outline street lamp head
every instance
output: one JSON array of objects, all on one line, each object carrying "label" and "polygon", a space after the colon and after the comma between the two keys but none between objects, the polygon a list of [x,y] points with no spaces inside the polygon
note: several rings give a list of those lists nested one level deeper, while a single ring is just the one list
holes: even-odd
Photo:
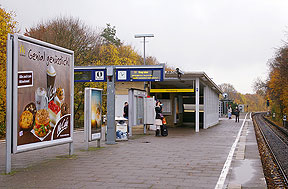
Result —
[{"label": "street lamp head", "polygon": [[136,34],[135,37],[136,38],[149,37],[154,37],[154,34]]},{"label": "street lamp head", "polygon": [[144,56],[143,55],[144,58],[144,65],[146,65],[145,50],[145,38],[148,37],[154,37],[154,34],[137,34],[136,33],[135,38],[143,38],[144,40],[144,54],[143,52]]}]

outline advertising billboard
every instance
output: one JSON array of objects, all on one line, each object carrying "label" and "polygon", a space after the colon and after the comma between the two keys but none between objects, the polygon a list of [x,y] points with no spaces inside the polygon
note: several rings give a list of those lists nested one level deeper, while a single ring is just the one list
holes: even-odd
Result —
[{"label": "advertising billboard", "polygon": [[59,144],[72,142],[73,126],[73,113],[74,79],[73,81],[74,55],[73,51],[27,37],[19,35],[14,35],[14,43],[13,80],[13,152],[15,153]]},{"label": "advertising billboard", "polygon": [[85,128],[85,132],[87,135],[88,139],[85,140],[90,141],[101,139],[102,114],[102,89],[92,88],[86,88],[85,91],[85,102],[84,106],[85,112],[84,111],[85,117],[85,124],[84,122]]}]

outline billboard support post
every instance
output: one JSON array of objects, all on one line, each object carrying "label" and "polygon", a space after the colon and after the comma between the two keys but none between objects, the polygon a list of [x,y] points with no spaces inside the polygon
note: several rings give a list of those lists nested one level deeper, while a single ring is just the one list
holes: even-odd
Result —
[{"label": "billboard support post", "polygon": [[[88,150],[89,148],[89,138],[88,134],[89,136],[88,126],[89,118],[88,118],[90,110],[90,102],[89,98],[90,100],[89,88],[85,88],[84,95],[84,136],[85,146],[85,150]],[[88,101],[89,99],[89,103]]]},{"label": "billboard support post", "polygon": [[[89,143],[88,138],[85,137],[85,150],[88,150],[89,148]],[[88,137],[88,136],[87,135],[87,137]]]},{"label": "billboard support post", "polygon": [[74,145],[72,141],[70,144],[69,142],[69,156],[72,156],[74,153]]},{"label": "billboard support post", "polygon": [[12,53],[12,41],[13,35],[12,37],[9,33],[8,35],[7,42],[7,60],[6,65],[7,63],[6,78],[7,85],[6,92],[6,174],[10,173],[11,171],[11,154],[12,142],[11,144],[12,138],[12,118],[12,99],[10,98],[13,98],[12,91]]}]

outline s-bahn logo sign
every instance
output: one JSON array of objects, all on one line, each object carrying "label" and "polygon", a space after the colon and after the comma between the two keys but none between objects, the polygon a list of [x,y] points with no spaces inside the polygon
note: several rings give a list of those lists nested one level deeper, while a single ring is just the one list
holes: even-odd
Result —
[{"label": "s-bahn logo sign", "polygon": [[95,71],[95,80],[104,80],[104,71]]}]

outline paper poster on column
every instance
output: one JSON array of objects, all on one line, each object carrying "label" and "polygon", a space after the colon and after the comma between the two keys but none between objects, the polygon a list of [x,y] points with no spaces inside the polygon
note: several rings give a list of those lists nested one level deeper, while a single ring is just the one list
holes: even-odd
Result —
[{"label": "paper poster on column", "polygon": [[91,130],[90,141],[93,140],[100,139],[101,137],[102,116],[102,89],[91,88]]},{"label": "paper poster on column", "polygon": [[40,146],[45,143],[46,147],[50,143],[54,145],[59,140],[67,138],[71,138],[71,108],[73,108],[71,93],[73,89],[72,87],[71,73],[73,73],[73,52],[68,50],[67,52],[57,49],[57,46],[46,44],[42,42],[37,43],[37,40],[28,40],[18,39],[18,53],[17,57],[18,61],[17,75],[18,85],[15,92],[17,96],[17,122],[16,126],[17,140],[17,150],[38,146]]}]

